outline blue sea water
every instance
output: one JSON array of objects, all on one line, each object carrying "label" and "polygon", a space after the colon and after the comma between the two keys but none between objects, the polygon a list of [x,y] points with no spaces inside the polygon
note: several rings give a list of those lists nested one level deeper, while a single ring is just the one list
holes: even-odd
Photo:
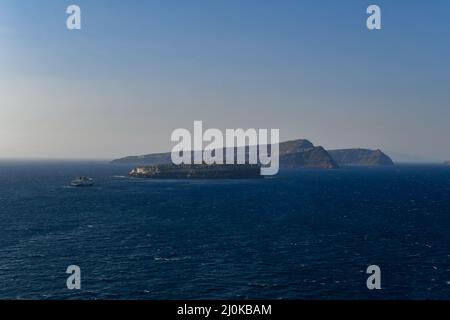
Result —
[{"label": "blue sea water", "polygon": [[[0,162],[0,299],[319,299],[450,299],[450,166],[412,166],[402,165],[390,168],[350,168],[335,170],[306,170],[282,172],[279,176],[262,180],[172,181],[131,179],[126,176],[129,167],[97,162]],[[366,286],[366,268],[373,263],[381,267],[382,290],[369,291]],[[81,267],[82,290],[72,291],[66,288],[66,267],[74,264]],[[93,176],[97,183],[94,187],[80,189],[68,187],[70,180],[79,175]]]}]

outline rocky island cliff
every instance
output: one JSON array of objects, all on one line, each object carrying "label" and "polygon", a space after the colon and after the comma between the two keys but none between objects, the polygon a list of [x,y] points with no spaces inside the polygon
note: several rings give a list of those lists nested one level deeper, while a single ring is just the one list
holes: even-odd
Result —
[{"label": "rocky island cliff", "polygon": [[280,144],[279,148],[280,150],[280,168],[289,168],[293,169],[298,168],[316,168],[331,169],[338,168],[338,165],[327,151],[322,146],[314,146],[309,140],[292,140]]},{"label": "rocky island cliff", "polygon": [[339,166],[390,166],[394,165],[393,161],[385,154],[379,149],[375,150],[363,149],[340,149],[336,150],[329,150],[328,152],[333,158]]}]

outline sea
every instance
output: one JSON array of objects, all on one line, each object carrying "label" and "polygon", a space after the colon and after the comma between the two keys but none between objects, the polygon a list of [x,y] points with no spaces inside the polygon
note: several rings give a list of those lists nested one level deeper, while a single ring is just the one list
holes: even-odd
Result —
[{"label": "sea", "polygon": [[[131,167],[99,161],[8,161],[0,161],[0,299],[137,299],[141,300],[210,299],[450,299],[450,167],[435,165],[400,165],[382,168],[344,168],[333,170],[312,170],[283,171],[276,177],[253,180],[157,180],[135,179],[126,176]],[[81,290],[67,289],[67,268],[75,264],[81,269]],[[381,290],[369,290],[366,283],[369,276],[366,269],[373,264],[380,267]],[[89,176],[95,179],[96,185],[89,188],[74,188],[69,186],[71,180],[79,176]]]}]

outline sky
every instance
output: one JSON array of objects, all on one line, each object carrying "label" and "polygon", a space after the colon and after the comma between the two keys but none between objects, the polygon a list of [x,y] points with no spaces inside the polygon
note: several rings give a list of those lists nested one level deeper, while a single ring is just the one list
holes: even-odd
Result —
[{"label": "sky", "polygon": [[[279,128],[282,140],[305,138],[326,148],[362,147],[382,150],[414,159],[439,161],[450,160],[450,22],[450,2],[445,0],[426,1],[402,0],[395,1],[271,0],[166,0],[162,1],[118,0],[0,0],[0,158],[94,158],[111,159],[124,156],[169,151],[175,145],[170,140],[171,133],[178,128],[193,129],[193,120],[202,120],[205,128]],[[79,5],[82,13],[82,29],[69,31],[66,27],[66,8],[73,3]],[[382,30],[367,30],[367,8],[371,4],[379,4],[382,14]]]}]

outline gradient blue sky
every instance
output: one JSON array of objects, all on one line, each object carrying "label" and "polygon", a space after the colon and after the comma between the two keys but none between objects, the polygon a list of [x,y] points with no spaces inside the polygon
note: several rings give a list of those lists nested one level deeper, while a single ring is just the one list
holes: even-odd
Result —
[{"label": "gradient blue sky", "polygon": [[[212,0],[158,1],[78,0],[70,1],[0,0],[0,158],[17,157],[70,158],[112,158],[127,155],[171,150],[170,135],[175,128],[192,128],[194,120],[203,120],[205,127],[226,128],[279,128],[282,139],[306,138],[327,148],[356,147],[375,148],[437,160],[450,159],[450,1],[302,1]],[[381,5],[383,30],[370,32],[366,27],[366,9],[369,4]],[[66,6],[77,3],[82,9],[82,31],[66,30]]]}]

